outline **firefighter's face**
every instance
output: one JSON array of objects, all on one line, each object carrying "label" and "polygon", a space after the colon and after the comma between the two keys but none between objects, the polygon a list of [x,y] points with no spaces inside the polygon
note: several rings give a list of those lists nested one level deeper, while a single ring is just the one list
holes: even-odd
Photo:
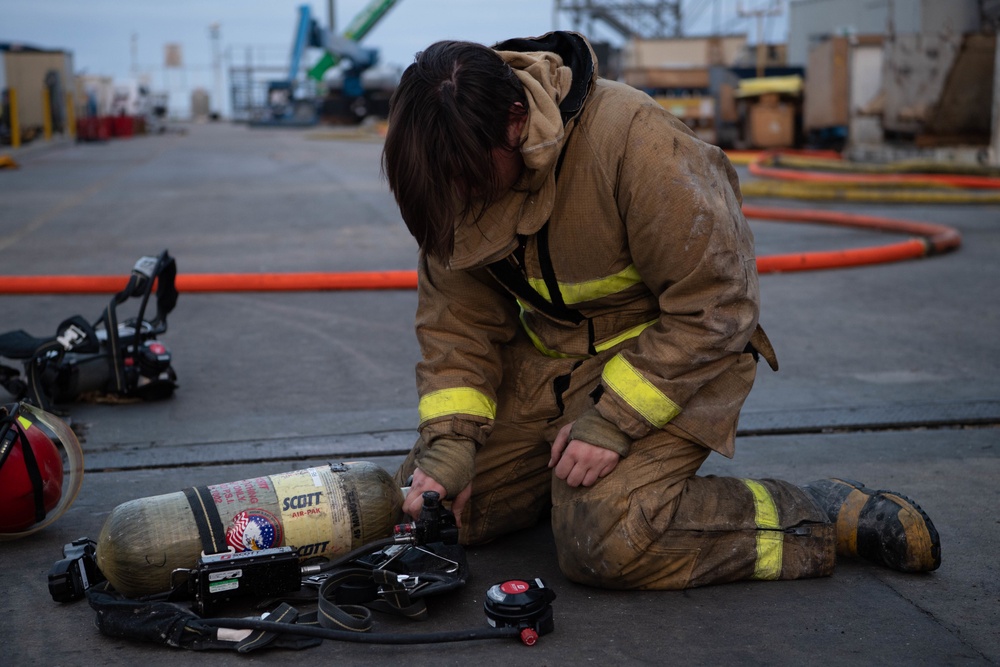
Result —
[{"label": "firefighter's face", "polygon": [[498,192],[505,193],[511,189],[520,177],[524,167],[523,159],[519,150],[513,149],[498,148],[492,151],[492,156],[496,170],[499,188]]},{"label": "firefighter's face", "polygon": [[[524,114],[512,113],[507,131],[507,145],[515,148],[495,148],[492,152],[492,157],[495,165],[501,192],[507,192],[514,186],[524,169],[524,163],[519,147],[521,143],[521,137],[527,118]],[[520,106],[519,102],[516,106]]]}]

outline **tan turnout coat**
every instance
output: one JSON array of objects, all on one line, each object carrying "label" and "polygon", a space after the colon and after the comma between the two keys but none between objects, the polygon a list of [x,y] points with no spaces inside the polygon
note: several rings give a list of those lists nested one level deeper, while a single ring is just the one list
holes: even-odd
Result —
[{"label": "tan turnout coat", "polygon": [[[449,265],[421,256],[417,332],[423,358],[416,368],[423,442],[432,448],[435,438],[468,438],[481,445],[488,438],[497,410],[503,367],[501,349],[524,336],[532,341],[524,360],[531,371],[518,381],[548,391],[568,358],[607,357],[594,395],[598,412],[634,441],[657,429],[667,429],[725,455],[732,456],[738,413],[753,381],[753,365],[735,364],[751,342],[771,361],[773,354],[758,326],[759,295],[752,234],[742,213],[737,175],[721,150],[698,140],[686,126],[643,92],[594,76],[592,50],[577,36],[589,61],[568,64],[556,53],[501,51],[501,56],[515,69],[529,96],[530,114],[522,137],[525,172],[512,191],[476,221],[456,222],[455,249]],[[559,302],[579,316],[575,322],[546,313],[499,281],[488,265],[500,261],[516,268],[543,300]],[[560,417],[557,397],[551,401],[554,418]]]}]

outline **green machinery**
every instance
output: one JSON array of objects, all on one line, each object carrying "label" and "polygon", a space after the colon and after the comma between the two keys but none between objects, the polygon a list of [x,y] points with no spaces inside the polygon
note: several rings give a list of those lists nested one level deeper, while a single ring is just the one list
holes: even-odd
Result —
[{"label": "green machinery", "polygon": [[[360,43],[399,0],[372,0],[354,18],[342,34],[336,34],[319,26],[308,5],[301,5],[287,75],[284,79],[268,82],[267,103],[270,113],[266,119],[258,120],[258,124],[278,125],[291,124],[299,125],[315,123],[320,114],[348,120],[359,121],[370,114],[383,112],[388,100],[388,91],[382,90],[374,91],[366,90],[362,82],[362,74],[378,62],[378,50],[363,47]],[[304,54],[309,47],[323,49],[323,55],[308,71],[307,77],[319,83],[328,70],[344,61],[341,90],[328,90],[325,100],[297,97],[297,91],[300,87],[299,71]]]}]

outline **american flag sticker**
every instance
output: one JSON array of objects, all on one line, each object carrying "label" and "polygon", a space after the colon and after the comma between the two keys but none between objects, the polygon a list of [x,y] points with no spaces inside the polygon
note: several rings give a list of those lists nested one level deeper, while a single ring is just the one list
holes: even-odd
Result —
[{"label": "american flag sticker", "polygon": [[282,542],[282,528],[280,523],[271,513],[259,508],[254,508],[239,512],[233,518],[226,535],[227,544],[232,547],[238,552],[249,551],[256,551],[281,546]]}]

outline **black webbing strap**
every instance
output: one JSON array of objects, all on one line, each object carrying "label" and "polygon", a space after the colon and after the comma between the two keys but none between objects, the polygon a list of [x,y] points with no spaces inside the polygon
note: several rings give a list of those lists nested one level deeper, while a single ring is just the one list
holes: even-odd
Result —
[{"label": "black webbing strap", "polygon": [[226,542],[226,532],[211,494],[207,487],[184,488],[184,493],[192,510],[205,555],[228,552],[229,548]]},{"label": "black webbing strap", "polygon": [[555,273],[552,261],[548,237],[548,223],[537,233],[537,246],[542,276],[553,304],[557,307],[575,314],[578,318],[577,322],[586,319],[588,326],[588,354],[596,355],[593,320],[586,318],[577,310],[568,308],[565,304]]},{"label": "black webbing strap", "polygon": [[[116,309],[117,301],[113,297],[102,317],[107,338],[107,344],[110,355],[109,360],[111,374],[114,379],[114,391],[125,394],[126,388],[124,369],[124,361],[121,356],[123,351],[120,346],[118,335],[118,323]],[[134,277],[129,282],[130,287],[135,281]]]},{"label": "black webbing strap", "polygon": [[[320,637],[309,637],[293,634],[295,625],[301,625],[302,614],[284,602],[267,616],[267,620],[275,622],[267,630],[256,629],[240,641],[237,637],[220,637],[220,629],[230,625],[211,625],[212,619],[204,619],[195,614],[188,605],[156,599],[129,600],[111,589],[106,581],[86,590],[89,605],[96,611],[96,625],[101,633],[116,640],[127,639],[191,650],[231,649],[243,653],[266,648],[301,649],[319,645],[324,640]],[[289,628],[289,632],[282,632],[283,627]],[[229,621],[247,619],[224,619]]]},{"label": "black webbing strap", "polygon": [[[513,255],[489,264],[486,268],[493,277],[515,295],[534,309],[543,313],[554,319],[578,324],[587,319],[580,311],[566,307],[556,280],[548,245],[548,220],[536,234],[537,244],[543,279],[550,295],[551,301],[545,299],[530,285],[523,271],[523,251],[525,243],[523,237],[519,248],[520,258]],[[559,154],[555,168],[555,178],[557,182],[562,169],[569,141],[567,141]]]},{"label": "black webbing strap", "polygon": [[9,406],[0,407],[3,417],[0,421],[0,466],[1,468],[9,456],[18,437],[17,431],[12,424],[16,418],[16,413],[9,412]]},{"label": "black webbing strap", "polygon": [[176,306],[178,294],[175,284],[177,273],[176,261],[164,250],[160,257],[156,276],[157,286],[157,310],[154,323],[166,325],[166,317]]},{"label": "black webbing strap", "polygon": [[[237,644],[236,650],[241,653],[246,653],[256,649],[263,648],[275,641],[279,635],[274,631],[256,630]],[[286,603],[282,603],[267,616],[267,620],[276,623],[295,624],[299,617],[298,610]]]},{"label": "black webbing strap", "polygon": [[369,632],[373,624],[371,609],[404,616],[413,620],[425,620],[427,616],[426,602],[421,598],[412,600],[404,584],[400,582],[398,573],[383,569],[345,568],[333,572],[320,586],[317,613],[317,620],[322,627],[355,632]]},{"label": "black webbing strap", "polygon": [[557,305],[544,299],[528,282],[525,276],[521,271],[509,258],[505,258],[491,264],[486,267],[492,276],[515,295],[535,310],[542,312],[554,319],[578,324],[583,321],[584,316],[576,310]]},{"label": "black webbing strap", "polygon": [[27,469],[28,476],[32,483],[35,508],[35,516],[36,522],[41,522],[45,517],[46,513],[44,503],[44,484],[38,463],[26,434],[23,430],[19,432],[25,464]]},{"label": "black webbing strap", "polygon": [[119,303],[130,297],[141,295],[142,297],[135,321],[134,344],[137,350],[141,342],[142,327],[145,322],[145,311],[155,282],[157,299],[155,319],[149,322],[151,329],[165,331],[167,326],[166,317],[176,305],[178,295],[175,285],[177,270],[175,261],[165,249],[157,258],[151,270],[144,270],[148,265],[144,261],[152,258],[144,257],[137,264],[132,275],[139,279],[134,283],[130,281],[125,291],[116,296],[114,301]]},{"label": "black webbing strap", "polygon": [[0,467],[5,463],[14,447],[15,443],[19,441],[27,476],[32,486],[32,493],[35,509],[35,523],[40,522],[45,519],[46,512],[44,501],[44,483],[38,463],[25,431],[16,424],[17,412],[13,411],[5,415],[3,428],[0,432]]},{"label": "black webbing strap", "polygon": [[77,315],[64,320],[58,328],[56,337],[46,340],[35,349],[30,359],[25,365],[29,399],[42,409],[49,409],[51,401],[61,388],[58,374],[54,380],[57,385],[52,387],[53,397],[47,395],[43,382],[46,371],[51,367],[58,368],[66,352],[98,353],[100,346],[93,326],[81,316]]},{"label": "black webbing strap", "polygon": [[567,309],[556,279],[548,242],[548,222],[539,231],[536,236],[539,261],[543,280],[548,290],[551,301],[557,308]]},{"label": "black webbing strap", "polygon": [[36,350],[32,359],[26,363],[26,374],[30,401],[45,411],[51,408],[49,398],[46,394],[43,384],[44,371],[51,365],[58,365],[62,358],[65,350],[57,340],[53,339],[41,346]]}]

